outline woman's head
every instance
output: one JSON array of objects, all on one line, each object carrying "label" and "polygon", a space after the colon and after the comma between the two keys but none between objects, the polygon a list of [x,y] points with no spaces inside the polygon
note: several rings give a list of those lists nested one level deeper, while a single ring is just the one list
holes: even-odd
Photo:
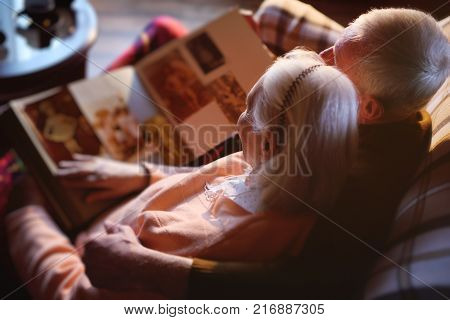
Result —
[{"label": "woman's head", "polygon": [[300,203],[298,199],[318,208],[326,208],[332,205],[349,171],[357,146],[357,95],[350,80],[334,67],[326,66],[319,56],[315,53],[297,49],[290,52],[277,60],[256,83],[247,97],[247,109],[238,120],[238,129],[243,145],[244,157],[254,167],[259,183],[263,186],[261,202],[262,207],[273,207],[296,210]]}]

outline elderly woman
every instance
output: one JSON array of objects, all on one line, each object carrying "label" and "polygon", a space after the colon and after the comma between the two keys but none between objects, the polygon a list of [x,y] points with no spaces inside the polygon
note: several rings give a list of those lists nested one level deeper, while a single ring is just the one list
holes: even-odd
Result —
[{"label": "elderly woman", "polygon": [[[62,174],[69,184],[95,189],[89,199],[93,201],[116,196],[140,189],[144,189],[137,197],[109,213],[76,239],[76,247],[59,231],[42,207],[29,205],[7,216],[7,228],[12,259],[34,298],[147,298],[180,297],[185,289],[190,257],[196,257],[220,260],[267,261],[280,257],[298,255],[316,220],[315,213],[310,208],[327,209],[332,206],[345,180],[357,147],[357,95],[350,80],[336,69],[326,65],[316,53],[294,50],[276,61],[256,83],[247,97],[247,108],[239,118],[237,126],[244,150],[199,168],[180,169],[147,165],[152,177],[150,187],[145,185],[146,178],[137,174],[137,167],[108,160],[83,156],[77,161],[63,163]],[[117,281],[101,284],[111,290],[99,289],[93,286],[86,275],[82,258],[84,245],[106,249],[99,255],[88,260],[103,266],[102,259],[108,259],[108,251],[116,257],[113,265],[94,276],[100,285],[102,273],[117,274]],[[118,235],[102,239],[104,232]]]}]

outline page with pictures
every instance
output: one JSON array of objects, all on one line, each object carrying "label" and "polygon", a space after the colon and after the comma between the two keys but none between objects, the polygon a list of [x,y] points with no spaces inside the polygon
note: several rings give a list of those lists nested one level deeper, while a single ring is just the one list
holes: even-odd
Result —
[{"label": "page with pictures", "polygon": [[173,148],[176,137],[171,136],[171,125],[155,105],[142,86],[133,67],[126,67],[92,79],[79,81],[69,85],[69,89],[84,115],[101,142],[107,155],[117,160],[131,162],[135,162],[144,157],[146,161],[176,165],[184,164],[191,160],[189,153],[181,154],[177,148]]},{"label": "page with pictures", "polygon": [[195,159],[232,135],[235,131],[235,124],[240,114],[245,108],[245,99],[252,86],[268,67],[272,60],[258,37],[238,11],[234,10],[214,20],[205,26],[180,39],[172,41],[138,63],[136,69],[143,84],[158,107],[175,127],[184,143],[192,150]]},{"label": "page with pictures", "polygon": [[10,105],[22,127],[51,172],[55,175],[60,161],[73,159],[73,154],[77,153],[81,153],[93,155],[105,155],[103,146],[70,93],[66,87],[59,87],[34,95],[21,99],[11,101]]},{"label": "page with pictures", "polygon": [[35,177],[54,210],[55,219],[64,230],[69,231],[89,221],[98,213],[110,207],[116,201],[107,201],[88,205],[83,200],[86,193],[82,190],[74,189],[68,190],[62,185],[56,175],[59,162],[65,160],[72,160],[75,153],[103,156],[109,156],[104,146],[67,87],[58,87],[44,92],[10,102],[9,123],[3,123],[7,128],[8,133],[15,137],[14,146],[27,168]]}]

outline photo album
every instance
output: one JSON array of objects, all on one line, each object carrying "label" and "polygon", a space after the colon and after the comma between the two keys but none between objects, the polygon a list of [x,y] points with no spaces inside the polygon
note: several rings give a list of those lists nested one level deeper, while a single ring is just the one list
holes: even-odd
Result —
[{"label": "photo album", "polygon": [[59,161],[72,160],[74,154],[89,154],[129,162],[148,161],[161,164],[176,165],[189,165],[235,135],[235,124],[240,114],[245,108],[246,95],[273,60],[254,31],[237,10],[233,10],[184,37],[170,42],[144,58],[134,66],[127,66],[94,78],[81,80],[70,84],[9,102],[9,109],[2,117],[2,127],[13,142],[14,147],[30,171],[35,177],[54,210],[54,218],[65,232],[73,232],[91,221],[101,213],[115,205],[119,201],[87,205],[83,199],[85,195],[78,190],[64,188],[56,176]]}]

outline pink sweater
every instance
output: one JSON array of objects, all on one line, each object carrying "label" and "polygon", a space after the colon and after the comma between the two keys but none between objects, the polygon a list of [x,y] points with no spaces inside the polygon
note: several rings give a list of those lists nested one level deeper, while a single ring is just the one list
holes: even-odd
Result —
[{"label": "pink sweater", "polygon": [[163,298],[158,293],[144,292],[115,292],[98,289],[92,286],[84,271],[84,266],[81,259],[83,245],[88,237],[104,231],[102,222],[106,220],[131,226],[144,246],[170,254],[219,260],[258,261],[265,261],[288,255],[294,255],[299,252],[315,220],[313,216],[307,212],[294,215],[260,212],[252,213],[245,210],[227,197],[220,196],[212,202],[207,200],[204,191],[205,183],[217,183],[227,176],[241,174],[248,166],[243,159],[241,153],[237,153],[216,161],[193,172],[173,175],[150,186],[134,199],[104,215],[88,230],[79,235],[74,246],[58,228],[47,214],[40,207],[26,207],[8,216],[7,227],[11,255],[18,271],[33,297],[40,299],[62,298],[66,299],[121,298]]}]

